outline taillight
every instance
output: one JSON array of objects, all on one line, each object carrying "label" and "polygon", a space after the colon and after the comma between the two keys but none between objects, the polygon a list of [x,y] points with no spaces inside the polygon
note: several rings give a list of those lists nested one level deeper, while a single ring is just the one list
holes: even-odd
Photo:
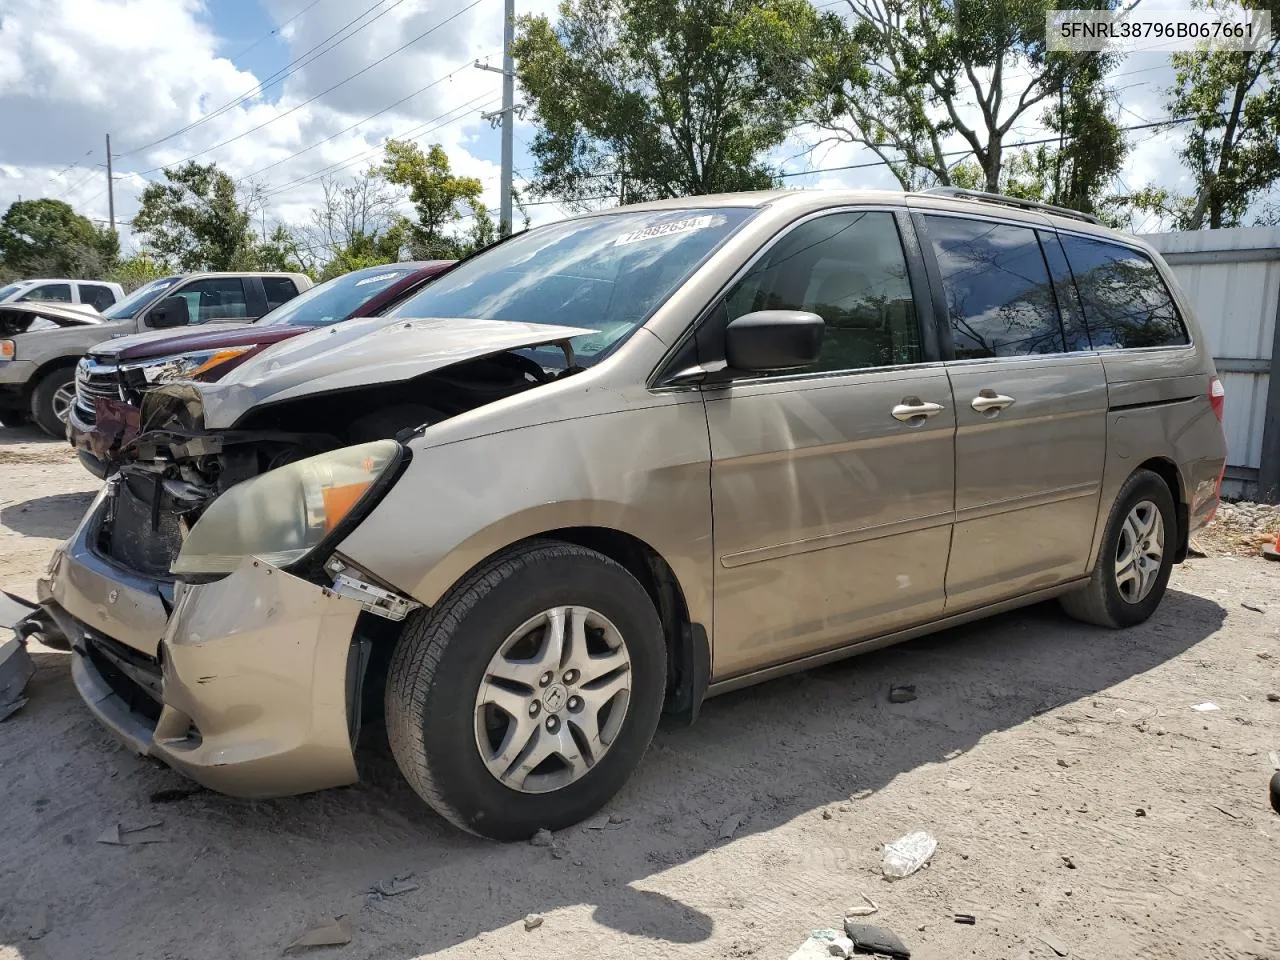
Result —
[{"label": "taillight", "polygon": [[1219,379],[1216,377],[1211,378],[1209,390],[1209,398],[1212,409],[1219,422],[1223,422],[1225,409],[1225,388]]}]

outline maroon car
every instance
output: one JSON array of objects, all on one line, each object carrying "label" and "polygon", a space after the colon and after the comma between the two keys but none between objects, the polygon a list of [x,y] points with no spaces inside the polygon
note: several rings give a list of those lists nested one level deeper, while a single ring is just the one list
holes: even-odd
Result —
[{"label": "maroon car", "polygon": [[[67,422],[67,436],[86,467],[100,478],[109,472],[112,454],[139,431],[139,410],[142,394],[152,387],[176,379],[215,380],[273,344],[317,328],[353,318],[377,315],[409,296],[453,264],[453,260],[389,264],[357,270],[311,288],[251,324],[216,323],[183,332],[169,331],[116,338],[95,346],[77,365],[76,394]],[[192,305],[180,295],[160,304],[168,312],[195,316]]]}]

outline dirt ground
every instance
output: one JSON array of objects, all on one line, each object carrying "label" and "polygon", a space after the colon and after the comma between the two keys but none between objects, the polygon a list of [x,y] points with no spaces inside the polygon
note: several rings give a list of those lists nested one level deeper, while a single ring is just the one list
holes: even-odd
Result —
[{"label": "dirt ground", "polygon": [[[638,773],[608,809],[620,821],[603,830],[571,829],[558,835],[557,849],[488,843],[460,834],[430,813],[390,768],[358,786],[295,799],[247,803],[204,792],[163,795],[189,785],[177,774],[120,748],[91,718],[70,685],[66,655],[38,647],[29,704],[0,728],[0,958],[223,960],[277,956],[300,933],[322,918],[348,917],[351,944],[313,952],[318,957],[405,960],[422,956],[524,958],[787,958],[814,928],[839,926],[845,908],[867,895],[917,958],[1280,958],[1280,819],[1266,803],[1271,752],[1280,746],[1280,650],[1280,563],[1214,554],[1178,567],[1165,602],[1150,623],[1121,635],[1085,628],[1045,605],[710,701],[696,727],[662,729]],[[54,543],[69,533],[97,484],[61,444],[0,428],[0,586],[28,597]],[[880,845],[918,828],[934,833],[939,847],[928,869],[893,884],[880,878]],[[409,874],[418,888],[394,897],[369,896],[372,885]],[[155,823],[117,846],[97,842],[105,830]],[[891,705],[886,691],[899,682],[917,686],[917,701]],[[731,841],[717,839],[726,819],[744,818]],[[957,911],[975,915],[973,927],[953,922]],[[544,921],[526,932],[528,913]]]}]

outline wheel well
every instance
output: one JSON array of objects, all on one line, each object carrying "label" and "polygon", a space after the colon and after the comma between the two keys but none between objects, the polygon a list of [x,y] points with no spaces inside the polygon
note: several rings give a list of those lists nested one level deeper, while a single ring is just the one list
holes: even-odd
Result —
[{"label": "wheel well", "polygon": [[44,362],[27,381],[23,388],[23,401],[28,402],[32,393],[43,378],[48,374],[56,369],[63,368],[74,368],[78,361],[79,357],[60,357]]},{"label": "wheel well", "polygon": [[1175,514],[1178,526],[1174,562],[1179,563],[1186,559],[1188,548],[1189,510],[1180,472],[1175,464],[1167,458],[1157,457],[1143,462],[1138,468],[1148,470],[1160,476],[1170,490],[1175,506]]}]

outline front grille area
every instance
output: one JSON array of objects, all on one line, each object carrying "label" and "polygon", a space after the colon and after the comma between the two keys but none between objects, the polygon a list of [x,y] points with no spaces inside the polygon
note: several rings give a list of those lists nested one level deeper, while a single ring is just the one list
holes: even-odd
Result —
[{"label": "front grille area", "polygon": [[160,665],[156,660],[102,635],[86,630],[83,642],[84,653],[113,692],[123,700],[131,712],[145,717],[153,724],[158,722],[162,705],[162,674]]},{"label": "front grille area", "polygon": [[[178,514],[160,486],[147,476],[125,475],[117,485],[111,506],[109,528],[106,534],[104,546],[109,557],[136,572],[153,577],[167,577],[181,547],[183,537]],[[152,508],[158,497],[158,508]]]},{"label": "front grille area", "polygon": [[86,424],[94,424],[96,419],[95,399],[100,398],[118,400],[120,396],[117,368],[113,365],[96,363],[89,356],[80,361],[76,370],[76,395],[75,406],[77,417]]}]

